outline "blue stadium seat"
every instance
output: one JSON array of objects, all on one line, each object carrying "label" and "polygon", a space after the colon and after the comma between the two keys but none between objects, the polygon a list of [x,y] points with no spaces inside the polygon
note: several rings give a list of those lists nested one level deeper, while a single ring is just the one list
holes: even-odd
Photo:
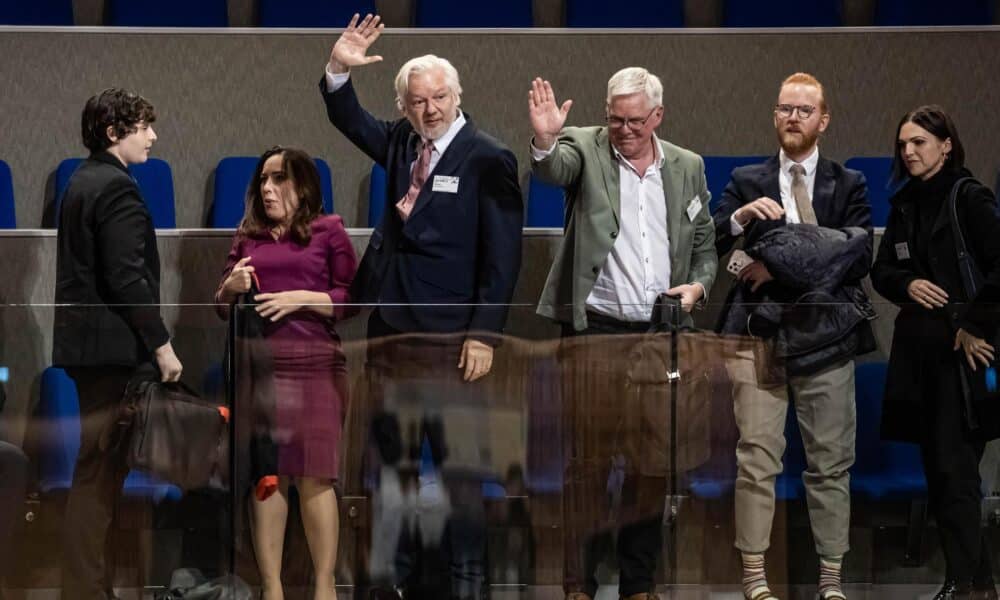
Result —
[{"label": "blue stadium seat", "polygon": [[704,156],[705,167],[708,190],[711,194],[710,209],[713,213],[721,199],[722,193],[729,181],[733,170],[737,167],[764,162],[769,157],[763,156]]},{"label": "blue stadium seat", "polygon": [[[161,159],[151,158],[145,163],[130,166],[129,170],[138,186],[149,211],[155,228],[176,228],[176,220],[172,174],[169,164]],[[73,158],[62,161],[56,170],[55,193],[55,221],[58,227],[59,217],[63,194],[70,178],[83,159]]]},{"label": "blue stadium seat", "polygon": [[816,0],[812,2],[797,2],[793,0],[725,0],[723,12],[723,26],[728,27],[834,27],[842,25],[841,0]]},{"label": "blue stadium seat", "polygon": [[[42,374],[40,385],[40,397],[36,417],[42,428],[39,444],[39,485],[42,493],[70,489],[80,443],[80,424],[79,401],[75,384],[62,368],[49,367]],[[167,499],[176,501],[183,494],[178,487],[158,480],[150,475],[136,471],[131,471],[125,481],[124,492],[126,496],[150,498],[157,502]]]},{"label": "blue stadium seat", "polygon": [[[244,214],[246,194],[259,157],[228,157],[221,160],[216,168],[213,201],[209,225],[214,228],[234,228],[238,226]],[[323,159],[314,158],[319,174],[324,210],[328,215],[333,213],[332,177],[329,166]]]},{"label": "blue stadium seat", "polygon": [[856,461],[851,473],[851,487],[853,492],[874,500],[895,500],[921,498],[926,495],[926,485],[919,448],[916,444],[882,441],[880,437],[880,429],[882,402],[886,381],[887,364],[883,362],[857,364],[855,371],[855,387],[857,418],[856,449]]},{"label": "blue stadium seat", "polygon": [[373,163],[371,171],[368,199],[369,199],[368,214],[368,227],[375,228],[381,220],[384,210],[386,201],[387,185],[385,169],[376,163]]},{"label": "blue stadium seat", "polygon": [[470,2],[466,0],[414,0],[414,26],[419,27],[434,27],[438,28],[459,27],[482,28],[521,28],[533,27],[533,0],[507,0],[503,2]]},{"label": "blue stadium seat", "polygon": [[11,172],[9,167],[4,161],[0,161],[0,229],[12,229],[16,228],[16,215],[13,190],[13,185]]},{"label": "blue stadium seat", "polygon": [[958,25],[993,25],[993,0],[942,0],[915,2],[907,0],[877,0],[874,21],[876,26],[935,26]]},{"label": "blue stadium seat", "polygon": [[848,168],[858,170],[864,174],[868,185],[868,198],[872,208],[872,221],[874,227],[885,227],[890,210],[889,198],[898,190],[899,185],[894,185],[891,179],[892,157],[856,157],[848,160],[844,165]]},{"label": "blue stadium seat", "polygon": [[564,193],[562,188],[548,184],[538,179],[532,174],[530,178],[528,200],[526,210],[526,227],[564,228],[565,208]]},{"label": "blue stadium seat", "polygon": [[0,25],[68,26],[74,25],[73,0],[0,0]]},{"label": "blue stadium seat", "polygon": [[258,0],[258,26],[263,27],[308,27],[341,28],[348,24],[353,14],[358,13],[363,17],[367,13],[376,14],[376,8],[373,0]]},{"label": "blue stadium seat", "polygon": [[631,27],[654,28],[675,28],[684,26],[684,0],[630,0],[626,6],[604,0],[566,0],[566,26],[588,28],[626,28]]},{"label": "blue stadium seat", "polygon": [[107,0],[105,7],[105,24],[111,26],[150,27],[228,27],[227,0]]}]

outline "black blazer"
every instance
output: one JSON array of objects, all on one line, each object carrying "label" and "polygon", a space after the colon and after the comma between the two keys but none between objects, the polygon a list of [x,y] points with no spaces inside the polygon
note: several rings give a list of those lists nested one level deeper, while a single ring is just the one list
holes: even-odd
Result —
[{"label": "black blazer", "polygon": [[64,193],[59,219],[55,302],[53,364],[60,366],[135,366],[150,360],[155,349],[168,341],[169,336],[159,313],[160,264],[152,220],[136,184],[120,161],[109,153],[97,153],[85,160],[72,176]]},{"label": "black blazer", "polygon": [[[848,273],[845,283],[859,282],[869,273],[873,251],[873,230],[871,220],[871,208],[867,198],[867,185],[863,174],[820,156],[817,164],[813,193],[813,206],[819,225],[830,228],[859,227],[868,232],[867,250],[856,261]],[[730,224],[733,213],[741,207],[763,196],[770,197],[780,204],[781,200],[779,181],[780,162],[776,154],[763,163],[735,168],[713,216],[716,230],[716,248],[720,257],[730,252],[739,237],[732,234]],[[751,295],[748,285],[743,297],[748,302],[757,302],[766,295],[772,299],[784,302],[793,302],[802,292],[795,290],[784,290],[775,282],[770,282]],[[787,225],[783,219],[766,221],[754,220],[743,230],[744,246],[753,245],[765,232]],[[734,283],[726,301],[720,323],[725,321],[738,283]]]},{"label": "black blazer", "polygon": [[[385,121],[376,119],[360,105],[351,81],[332,93],[327,91],[325,78],[319,82],[330,120],[347,138],[387,171],[387,192],[382,221],[375,227],[351,289],[351,297],[362,303],[378,303],[380,314],[387,324],[400,331],[449,333],[465,331],[499,334],[503,329],[520,267],[523,203],[517,177],[517,163],[512,151],[468,121],[447,148],[416,200],[410,216],[404,224],[394,205],[406,192],[419,138],[407,120]],[[432,190],[435,176],[459,177],[457,193]]]}]

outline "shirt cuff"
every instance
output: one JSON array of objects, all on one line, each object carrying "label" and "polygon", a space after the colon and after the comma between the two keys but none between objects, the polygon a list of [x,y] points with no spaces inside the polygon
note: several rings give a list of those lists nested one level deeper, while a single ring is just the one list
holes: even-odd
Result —
[{"label": "shirt cuff", "polygon": [[707,291],[705,287],[701,282],[696,281],[691,284],[694,285],[698,285],[702,290],[702,294],[699,300],[695,302],[695,306],[702,307],[706,305],[708,299],[708,295]]},{"label": "shirt cuff", "polygon": [[551,148],[544,150],[537,148],[534,143],[534,138],[532,138],[530,145],[532,160],[536,162],[542,161],[546,158],[553,152],[559,142],[557,141],[553,144]]},{"label": "shirt cuff", "polygon": [[335,73],[331,72],[328,64],[325,70],[326,84],[328,93],[333,93],[345,85],[350,77],[350,72],[344,73]]},{"label": "shirt cuff", "polygon": [[744,227],[737,222],[735,218],[735,212],[730,219],[730,226],[731,234],[735,236],[741,235],[744,231]]}]

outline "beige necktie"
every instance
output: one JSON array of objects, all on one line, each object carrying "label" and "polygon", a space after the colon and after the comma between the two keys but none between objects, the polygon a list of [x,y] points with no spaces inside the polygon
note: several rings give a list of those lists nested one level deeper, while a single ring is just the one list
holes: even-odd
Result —
[{"label": "beige necktie", "polygon": [[412,210],[418,195],[429,174],[429,168],[431,156],[434,147],[432,141],[422,141],[420,153],[413,167],[411,175],[411,182],[406,194],[398,201],[396,205],[398,213],[403,221],[407,220]]},{"label": "beige necktie", "polygon": [[800,222],[803,223],[817,225],[817,219],[807,190],[805,178],[805,170],[803,166],[799,164],[794,164],[789,168],[792,175],[791,190],[798,211]]}]

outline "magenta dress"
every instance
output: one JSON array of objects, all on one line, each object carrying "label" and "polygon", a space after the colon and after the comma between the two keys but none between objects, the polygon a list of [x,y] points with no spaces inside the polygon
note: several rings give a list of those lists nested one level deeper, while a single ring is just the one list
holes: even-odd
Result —
[{"label": "magenta dress", "polygon": [[[340,462],[338,450],[349,397],[345,358],[334,325],[337,320],[350,315],[351,307],[337,306],[333,318],[325,317],[304,307],[273,324],[265,333],[273,356],[276,403],[273,437],[278,447],[278,475],[336,479]],[[263,293],[299,290],[326,292],[336,305],[350,302],[348,288],[356,272],[356,256],[341,218],[336,215],[324,215],[311,223],[312,238],[307,246],[300,246],[285,236],[275,241],[269,234],[251,237],[237,235],[228,256],[222,279],[223,283],[237,261],[249,255]]]}]

